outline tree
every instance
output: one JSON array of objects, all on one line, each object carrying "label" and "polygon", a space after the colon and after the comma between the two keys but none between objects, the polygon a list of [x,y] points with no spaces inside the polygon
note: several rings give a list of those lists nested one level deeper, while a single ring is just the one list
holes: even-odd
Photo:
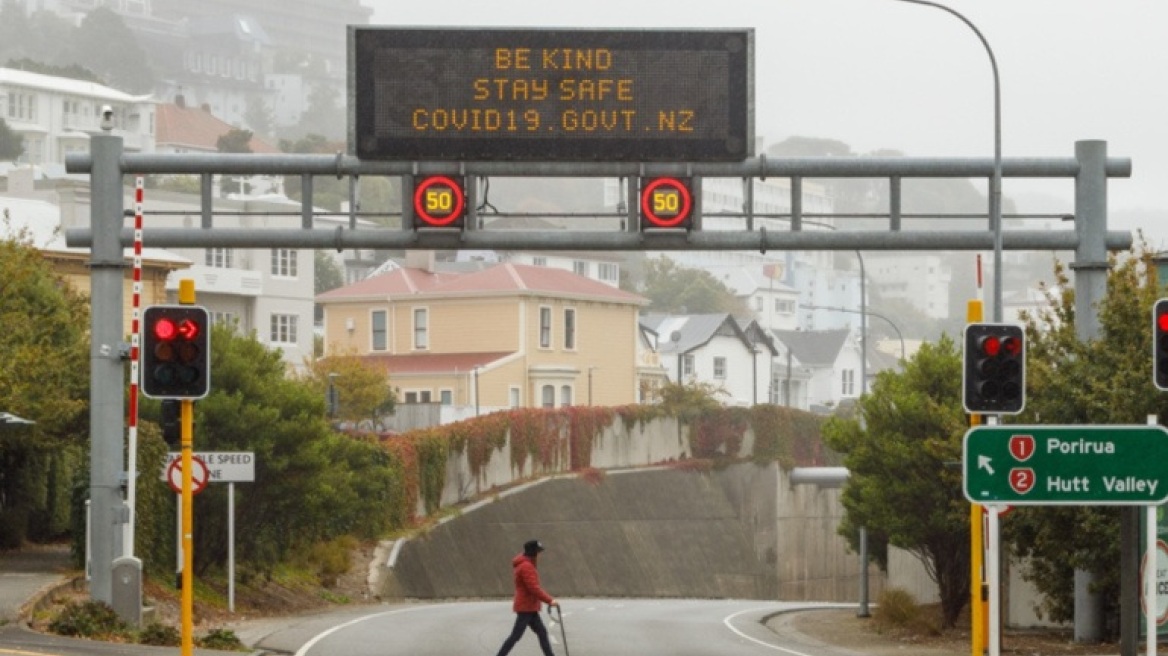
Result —
[{"label": "tree", "polygon": [[344,286],[344,274],[332,255],[326,251],[316,250],[314,254],[314,293],[319,294]]},{"label": "tree", "polygon": [[218,137],[216,141],[216,147],[219,153],[252,153],[251,142],[253,136],[253,132],[241,129],[231,129],[226,133]]},{"label": "tree", "polygon": [[[1153,303],[1163,292],[1151,254],[1145,243],[1140,243],[1130,252],[1117,257],[1108,277],[1108,292],[1098,307],[1101,330],[1099,338],[1083,342],[1076,337],[1075,295],[1063,265],[1056,263],[1054,284],[1046,287],[1047,308],[1023,315],[1027,337],[1027,406],[1018,423],[1022,423],[1100,425],[1144,423],[1148,415],[1168,416],[1168,398],[1152,386],[1150,315]],[[1100,595],[1109,631],[1117,630],[1119,605],[1120,517],[1115,508],[1076,506],[1053,508],[1019,508],[1002,527],[1014,556],[1024,563],[1023,575],[1045,595],[1043,608],[1054,622],[1071,620],[1074,615],[1073,570],[1090,571],[1096,576],[1092,590]]]},{"label": "tree", "polygon": [[338,395],[339,403],[336,419],[357,422],[368,419],[373,419],[393,412],[396,399],[389,381],[387,368],[372,364],[353,353],[321,358],[311,362],[304,380],[308,386],[323,398],[331,383]]},{"label": "tree", "polygon": [[[385,499],[394,485],[385,452],[377,443],[336,434],[328,427],[323,394],[304,381],[288,377],[280,354],[259,343],[253,335],[241,335],[229,326],[215,325],[212,336],[212,385],[210,394],[195,406],[196,442],[200,451],[247,451],[255,454],[255,484],[237,486],[237,531],[248,539],[237,541],[237,562],[244,573],[270,575],[285,559],[316,544],[344,535],[375,537],[387,531],[391,520],[385,512]],[[225,486],[213,485],[200,494],[196,507],[195,570],[201,574],[226,562]],[[143,419],[158,421],[159,403],[143,402]],[[170,564],[153,562],[146,565],[156,572]]]},{"label": "tree", "polygon": [[87,13],[68,44],[66,59],[62,64],[81,64],[103,77],[108,85],[134,93],[147,93],[154,87],[155,75],[148,63],[149,59],[137,40],[136,36],[116,13],[104,6]]},{"label": "tree", "polygon": [[953,626],[969,597],[969,506],[962,494],[960,471],[947,465],[961,460],[961,440],[968,426],[960,402],[961,358],[957,344],[945,335],[936,344],[925,344],[905,365],[904,372],[880,372],[871,391],[859,401],[860,418],[832,418],[824,425],[824,438],[829,447],[842,454],[850,476],[841,496],[846,515],[839,532],[855,541],[859,528],[866,526],[882,556],[884,542],[915,554],[938,587],[944,626]]},{"label": "tree", "polygon": [[[251,142],[254,133],[248,130],[234,128],[217,138],[216,145],[218,152],[225,153],[252,153]],[[242,179],[230,176],[223,176],[220,187],[220,193],[224,196],[239,192],[243,189]]]},{"label": "tree", "polygon": [[722,283],[707,271],[682,267],[667,257],[647,260],[643,293],[652,301],[649,310],[653,312],[696,314],[714,313],[746,314],[745,304]]},{"label": "tree", "polygon": [[[400,180],[376,176],[364,176],[360,181],[359,208],[361,212],[375,213],[369,220],[391,227],[398,227],[401,208]],[[314,178],[313,203],[337,213],[349,199],[348,179],[339,179],[334,176],[319,176]],[[323,135],[311,133],[297,140],[280,139],[279,146],[282,151],[288,153],[317,154],[331,154],[344,150],[344,145],[328,141]],[[302,197],[300,176],[285,176],[285,189],[289,198],[299,201]]]},{"label": "tree", "polygon": [[[0,409],[36,423],[29,426],[5,431],[0,436],[0,548],[17,546],[28,536],[42,541],[62,535],[68,528],[69,496],[77,473],[81,472],[88,435],[88,305],[85,299],[73,291],[20,232],[0,240],[0,354]],[[10,218],[6,212],[0,228],[10,228]]]},{"label": "tree", "polygon": [[24,152],[24,148],[23,137],[19,134],[12,130],[4,119],[0,119],[0,161],[14,161],[20,157]]}]

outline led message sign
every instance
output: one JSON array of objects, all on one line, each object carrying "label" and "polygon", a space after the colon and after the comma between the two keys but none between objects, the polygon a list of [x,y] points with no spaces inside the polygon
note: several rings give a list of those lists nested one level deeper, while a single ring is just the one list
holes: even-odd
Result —
[{"label": "led message sign", "polygon": [[350,27],[350,150],[361,159],[427,160],[626,161],[739,161],[753,155],[753,30],[643,31],[380,28]]}]

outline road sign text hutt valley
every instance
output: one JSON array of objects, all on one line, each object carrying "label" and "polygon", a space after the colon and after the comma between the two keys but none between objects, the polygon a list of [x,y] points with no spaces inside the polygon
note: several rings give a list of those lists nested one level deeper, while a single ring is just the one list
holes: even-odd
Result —
[{"label": "road sign text hutt valley", "polygon": [[1007,503],[1013,505],[1096,504],[1160,504],[1168,498],[1168,473],[1161,464],[1168,455],[1168,431],[1158,426],[986,426],[970,429],[964,440],[965,494],[975,503]]}]

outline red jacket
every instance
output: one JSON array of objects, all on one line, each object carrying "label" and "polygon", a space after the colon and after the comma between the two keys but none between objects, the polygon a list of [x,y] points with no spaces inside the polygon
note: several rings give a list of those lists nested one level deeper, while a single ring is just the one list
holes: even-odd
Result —
[{"label": "red jacket", "polygon": [[513,605],[513,612],[539,612],[541,608],[540,602],[551,604],[555,600],[541,587],[537,569],[533,559],[523,554],[519,554],[512,561],[515,590]]}]

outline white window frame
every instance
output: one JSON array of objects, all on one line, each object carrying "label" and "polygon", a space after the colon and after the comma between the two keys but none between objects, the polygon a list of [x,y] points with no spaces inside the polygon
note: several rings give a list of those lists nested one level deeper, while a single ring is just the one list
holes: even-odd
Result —
[{"label": "white window frame", "polygon": [[234,250],[230,248],[213,248],[205,249],[205,265],[214,268],[233,268],[234,262]]},{"label": "white window frame", "polygon": [[610,263],[598,263],[598,275],[599,279],[608,282],[619,282],[619,268],[616,264]]},{"label": "white window frame", "polygon": [[694,376],[695,365],[694,356],[692,353],[682,354],[682,377],[685,378]]},{"label": "white window frame", "polygon": [[855,369],[843,369],[841,372],[841,392],[842,396],[849,397],[855,396]]},{"label": "white window frame", "polygon": [[515,408],[522,407],[522,400],[521,391],[518,386],[510,386],[508,392],[509,404],[511,408]]},{"label": "white window frame", "polygon": [[[422,307],[414,307],[411,313],[412,320],[413,350],[429,350],[429,335],[428,328],[429,324],[428,315],[428,308]],[[419,317],[422,317],[421,325],[419,325]]]},{"label": "white window frame", "polygon": [[565,384],[560,387],[560,396],[559,405],[562,407],[567,407],[572,405],[574,396],[572,386],[567,384]]},{"label": "white window frame", "polygon": [[[372,310],[370,313],[370,351],[386,351],[389,349],[388,310]],[[380,331],[378,328],[378,317],[380,317],[382,323]],[[381,341],[379,345],[378,338],[379,334],[381,337]]]},{"label": "white window frame", "polygon": [[563,349],[570,351],[576,351],[576,346],[577,330],[576,321],[578,314],[575,308],[564,308],[563,317],[564,327],[564,331]]},{"label": "white window frame", "polygon": [[546,384],[541,387],[541,407],[546,408],[555,408],[555,386],[550,384]]},{"label": "white window frame", "polygon": [[273,277],[291,279],[296,279],[298,276],[298,251],[294,249],[271,249],[270,254],[270,272]]},{"label": "white window frame", "polygon": [[717,356],[713,358],[713,375],[715,379],[725,379],[727,376],[727,359],[723,356]]},{"label": "white window frame", "polygon": [[270,344],[291,345],[296,345],[298,342],[298,315],[292,314],[272,313],[270,316],[269,329]]},{"label": "white window frame", "polygon": [[539,336],[538,343],[540,349],[550,349],[552,345],[552,308],[549,306],[539,306]]},{"label": "white window frame", "polygon": [[441,405],[453,405],[453,397],[454,393],[453,389],[448,388],[444,388],[439,390],[439,401]]}]

